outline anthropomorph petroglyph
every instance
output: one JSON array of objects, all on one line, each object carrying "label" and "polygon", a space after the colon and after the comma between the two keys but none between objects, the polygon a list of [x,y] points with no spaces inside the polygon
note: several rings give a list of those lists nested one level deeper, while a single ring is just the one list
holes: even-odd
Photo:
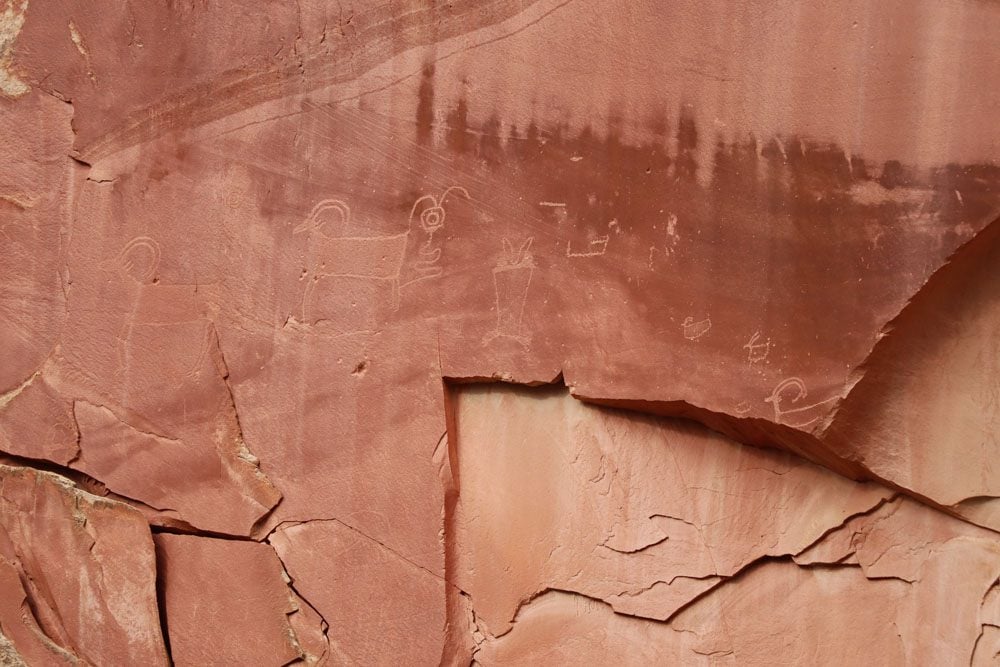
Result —
[{"label": "anthropomorph petroglyph", "polygon": [[823,418],[827,413],[829,409],[840,397],[834,396],[817,402],[809,403],[805,401],[808,394],[803,380],[797,377],[792,377],[784,380],[777,385],[772,393],[764,400],[772,405],[774,412],[774,422],[797,428],[802,428],[813,424]]},{"label": "anthropomorph petroglyph", "polygon": [[533,273],[536,267],[530,248],[534,239],[529,237],[515,250],[509,239],[503,239],[503,253],[492,271],[495,289],[497,321],[495,329],[483,339],[485,344],[497,338],[502,337],[513,339],[526,346],[530,341],[530,336],[522,331],[523,313]]},{"label": "anthropomorph petroglyph", "polygon": [[[190,285],[161,283],[158,277],[161,259],[160,244],[149,236],[139,236],[129,241],[113,260],[103,264],[116,267],[126,285],[130,286],[132,303],[116,339],[116,349],[119,365],[118,374],[125,374],[154,364],[163,377],[170,377],[180,383],[198,373],[203,367],[211,341],[211,325],[204,306]],[[158,354],[165,342],[174,344],[175,354],[164,357]]]},{"label": "anthropomorph petroglyph", "polygon": [[692,317],[686,317],[682,324],[683,335],[687,340],[696,341],[706,334],[711,329],[712,325],[711,319],[706,317],[705,319],[696,322]]},{"label": "anthropomorph petroglyph", "polygon": [[749,366],[766,361],[772,344],[770,338],[762,339],[760,332],[758,331],[753,334],[749,340],[743,347],[747,352],[747,362]]},{"label": "anthropomorph petroglyph", "polygon": [[468,191],[460,186],[451,186],[444,190],[440,196],[425,195],[417,199],[412,208],[409,219],[409,232],[415,232],[414,223],[419,219],[419,230],[425,235],[419,243],[416,260],[413,267],[413,277],[403,281],[402,286],[422,280],[439,276],[443,270],[439,264],[443,249],[434,245],[434,234],[444,227],[446,215],[444,204],[448,196],[453,192],[462,194],[466,199],[471,199]]},{"label": "anthropomorph petroglyph", "polygon": [[675,252],[680,239],[677,229],[678,218],[675,214],[670,213],[667,220],[665,236],[664,251],[667,256]]},{"label": "anthropomorph petroglyph", "polygon": [[661,253],[665,259],[668,258],[676,252],[680,239],[677,229],[678,218],[675,214],[670,213],[667,219],[663,246],[651,245],[649,249],[648,266],[649,270],[654,270],[654,261],[657,255]]}]

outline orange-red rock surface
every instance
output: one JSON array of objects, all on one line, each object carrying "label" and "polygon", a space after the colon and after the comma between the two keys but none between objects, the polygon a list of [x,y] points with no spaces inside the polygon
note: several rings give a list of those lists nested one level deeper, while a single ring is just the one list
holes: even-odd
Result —
[{"label": "orange-red rock surface", "polygon": [[0,0],[0,663],[5,664],[733,664],[996,664],[1000,656],[1000,31],[1000,5],[986,0],[693,1],[527,0],[87,3],[76,0]]}]

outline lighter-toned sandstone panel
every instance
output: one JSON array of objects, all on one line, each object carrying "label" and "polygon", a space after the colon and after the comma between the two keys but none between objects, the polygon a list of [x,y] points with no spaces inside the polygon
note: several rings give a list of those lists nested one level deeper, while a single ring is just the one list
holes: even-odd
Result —
[{"label": "lighter-toned sandstone panel", "polygon": [[29,4],[28,0],[5,0],[0,7],[0,94],[10,98],[18,98],[30,91],[30,87],[16,75],[12,68],[15,43],[24,25],[26,11]]},{"label": "lighter-toned sandstone panel", "polygon": [[452,650],[486,664],[561,664],[613,660],[636,665],[662,662],[756,664],[952,664],[968,662],[991,642],[992,588],[1000,575],[1000,535],[963,522],[877,486],[851,482],[788,454],[742,446],[692,423],[588,406],[558,389],[520,389],[493,385],[454,388],[455,442],[449,462],[458,494],[447,521],[448,571],[461,592],[451,591]]},{"label": "lighter-toned sandstone panel", "polygon": [[470,596],[476,615],[495,636],[507,632],[520,603],[548,589],[567,590],[606,601],[617,611],[664,621],[693,599],[760,558],[796,554],[853,515],[870,510],[892,494],[884,488],[852,482],[785,453],[743,446],[693,423],[593,407],[571,398],[564,389],[525,390],[496,385],[455,389],[457,461],[451,460],[459,484],[458,502],[448,525],[454,581]]},{"label": "lighter-toned sandstone panel", "polygon": [[602,602],[562,592],[547,593],[523,607],[510,633],[484,643],[475,657],[482,665],[597,664],[650,665],[654,664],[735,665],[811,664],[824,665],[904,665],[903,646],[892,625],[893,608],[906,593],[906,585],[897,581],[869,582],[856,567],[809,571],[787,563],[767,563],[699,602],[670,625],[616,614]]}]

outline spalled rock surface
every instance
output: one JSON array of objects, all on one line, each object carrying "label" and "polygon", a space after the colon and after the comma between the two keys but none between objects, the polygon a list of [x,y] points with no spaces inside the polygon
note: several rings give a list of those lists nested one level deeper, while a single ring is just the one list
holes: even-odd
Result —
[{"label": "spalled rock surface", "polygon": [[[900,641],[885,613],[906,595],[906,585],[896,581],[869,583],[859,571],[847,568],[827,572],[811,571],[769,563],[748,574],[739,589],[722,589],[710,608],[692,607],[690,625],[682,617],[672,626],[615,614],[606,604],[566,593],[547,593],[524,609],[512,633],[485,644],[475,656],[482,665],[579,664],[583,659],[602,664],[649,665],[656,664],[729,665],[808,664],[841,665],[868,665],[876,655],[880,664],[904,664]],[[738,622],[741,617],[763,615],[767,620],[762,624]],[[839,648],[835,653],[817,648],[817,637]]]},{"label": "spalled rock surface", "polygon": [[[996,534],[974,528],[907,501],[896,501],[855,519],[808,551],[814,555],[761,562],[684,609],[665,624],[616,614],[607,603],[570,592],[550,591],[527,602],[519,611],[511,631],[497,638],[483,638],[475,650],[475,658],[482,665],[578,664],[585,660],[631,664],[809,664],[842,665],[967,664],[974,659],[989,665],[992,636],[988,594],[1000,573],[1000,540]],[[870,545],[864,556],[849,550],[841,554],[842,533],[848,535],[847,545]],[[942,590],[949,590],[958,603],[953,607],[939,605]],[[823,552],[838,554],[837,559],[823,562],[814,558]]]},{"label": "spalled rock surface", "polygon": [[[1000,641],[991,563],[1000,526],[1000,92],[1000,4],[983,0],[777,0],[767,3],[690,0],[373,0],[85,4],[74,0],[0,0],[0,461],[59,473],[100,494],[137,532],[158,530],[161,607],[211,610],[211,622],[164,618],[176,661],[210,661],[216,644],[246,662],[397,664],[548,662],[733,662],[989,664]],[[32,604],[22,626],[0,628],[0,655],[29,664],[82,656],[81,639],[63,626],[79,606],[74,586],[35,591],[20,560],[0,563],[2,618]],[[546,390],[455,389],[460,382],[557,384]],[[69,549],[65,570],[88,573],[96,556]],[[88,641],[120,646],[123,636],[106,620]]]},{"label": "spalled rock surface", "polygon": [[758,559],[796,554],[853,515],[868,511],[892,494],[885,488],[852,482],[788,454],[739,445],[698,425],[676,420],[656,420],[585,405],[562,390],[512,390],[498,386],[458,391],[455,400],[459,496],[450,527],[454,582],[471,597],[477,617],[494,636],[507,633],[520,603],[550,588],[606,600],[615,611],[661,620]]},{"label": "spalled rock surface", "polygon": [[261,664],[282,666],[303,656],[291,624],[290,616],[299,612],[299,602],[284,580],[281,563],[269,545],[246,541],[224,540],[187,535],[159,534],[155,537],[160,576],[160,584],[173,663],[178,665],[233,664]]},{"label": "spalled rock surface", "polygon": [[15,653],[29,665],[60,664],[127,664],[164,665],[168,663],[157,612],[156,569],[152,538],[144,517],[129,506],[81,491],[65,478],[27,468],[0,465],[0,632],[10,645],[0,651]]},{"label": "spalled rock surface", "polygon": [[[452,608],[465,610],[473,620],[467,630],[474,639],[454,649],[485,664],[574,663],[597,656],[630,664],[683,663],[725,658],[735,664],[867,664],[876,656],[881,664],[952,664],[969,662],[981,634],[987,643],[992,591],[1000,577],[1000,535],[947,516],[877,486],[854,483],[787,454],[743,446],[681,420],[646,418],[585,405],[556,390],[514,390],[498,387],[461,389],[455,396],[458,496],[449,525],[451,577],[465,594]],[[829,653],[816,643],[819,637],[834,646],[854,645],[853,651]],[[653,624],[621,619],[613,613],[665,622]],[[954,596],[954,605],[938,604],[943,590]],[[767,616],[766,627],[747,619]]]}]

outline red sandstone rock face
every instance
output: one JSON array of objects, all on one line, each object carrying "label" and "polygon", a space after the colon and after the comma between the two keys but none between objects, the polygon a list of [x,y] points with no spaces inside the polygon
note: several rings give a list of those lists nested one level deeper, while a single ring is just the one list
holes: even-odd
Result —
[{"label": "red sandstone rock face", "polygon": [[[98,9],[69,0],[0,0],[0,454],[4,463],[0,551],[0,662],[162,663],[184,663],[429,664],[648,663],[991,664],[1000,650],[997,536],[1000,532],[1000,122],[1000,7],[982,0],[725,3],[592,0],[109,4]],[[460,383],[496,380],[551,389],[467,387]]]},{"label": "red sandstone rock face", "polygon": [[5,650],[29,664],[168,664],[157,611],[155,558],[149,529],[141,514],[123,503],[103,499],[75,488],[71,482],[54,474],[0,464],[0,606],[0,632],[10,644]]},{"label": "red sandstone rock face", "polygon": [[229,664],[245,664],[254,663],[284,665],[303,656],[290,622],[290,616],[298,612],[299,604],[285,582],[280,561],[268,545],[251,542],[213,539],[199,536],[161,534],[156,536],[161,591],[173,662],[178,665]]}]

